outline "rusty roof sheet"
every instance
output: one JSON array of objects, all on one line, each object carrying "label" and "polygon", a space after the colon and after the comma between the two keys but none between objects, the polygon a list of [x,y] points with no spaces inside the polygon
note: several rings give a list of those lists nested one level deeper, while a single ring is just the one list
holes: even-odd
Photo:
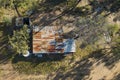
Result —
[{"label": "rusty roof sheet", "polygon": [[55,26],[46,26],[41,29],[39,27],[35,27],[33,30],[33,52],[34,54],[43,53],[60,53],[71,52],[75,52],[75,44],[74,39],[63,39],[63,38],[62,36],[63,32],[62,28]]}]

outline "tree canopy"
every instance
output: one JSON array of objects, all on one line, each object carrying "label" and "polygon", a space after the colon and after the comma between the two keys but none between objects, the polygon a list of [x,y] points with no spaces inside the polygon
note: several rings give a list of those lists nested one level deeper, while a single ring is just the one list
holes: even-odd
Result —
[{"label": "tree canopy", "polygon": [[28,29],[27,25],[24,25],[22,29],[14,31],[13,36],[11,37],[9,37],[9,42],[15,52],[21,54],[19,53],[26,54],[26,51],[30,50],[29,49],[28,42],[29,44],[29,36]]}]

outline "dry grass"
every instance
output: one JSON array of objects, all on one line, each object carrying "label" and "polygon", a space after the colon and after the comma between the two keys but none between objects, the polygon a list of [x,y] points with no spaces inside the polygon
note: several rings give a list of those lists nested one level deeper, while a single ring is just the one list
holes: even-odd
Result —
[{"label": "dry grass", "polygon": [[[50,58],[44,59],[35,59],[37,58],[29,59],[24,59],[20,57],[17,57],[11,58],[12,61],[9,60],[9,62],[5,64],[0,64],[0,80],[46,80],[48,75],[53,73],[54,74],[50,76],[52,77],[55,76],[59,72],[61,72],[63,74],[68,73],[66,72],[73,73],[75,72],[68,72],[72,70],[78,72],[79,75],[79,69],[83,68],[83,69],[87,67],[89,65],[85,66],[80,66],[79,65],[83,64],[81,60],[85,58],[86,59],[82,61],[84,61],[93,62],[93,65],[90,66],[91,70],[90,69],[91,74],[87,75],[88,76],[93,77],[94,80],[99,80],[97,79],[106,76],[106,79],[112,79],[115,75],[120,73],[120,67],[119,69],[120,63],[118,62],[116,62],[114,67],[110,70],[105,66],[105,62],[100,61],[102,60],[101,58],[95,59],[94,57],[90,58],[88,56],[92,54],[92,52],[96,50],[96,47],[93,45],[87,45],[85,48],[81,49],[80,46],[81,42],[79,41],[80,40],[76,41],[77,46],[76,53],[72,56],[70,55],[58,61],[54,61],[56,60]],[[39,15],[36,15],[38,21],[35,22],[41,21],[39,20],[45,15],[43,14]],[[0,30],[0,43],[2,40],[2,38],[6,36],[3,36],[3,32],[4,31]],[[113,17],[108,19],[109,23],[115,23],[112,21]],[[74,79],[74,76],[72,75],[68,75],[69,77],[69,79]],[[7,53],[5,48],[0,51],[0,52]],[[102,43],[100,43],[100,47],[103,47]],[[82,6],[86,5],[88,3],[84,3]],[[59,78],[59,75],[57,80],[58,80],[62,77],[60,76]],[[57,24],[57,25],[60,25],[56,23],[58,22],[57,21],[53,22]],[[110,58],[109,58],[108,61],[112,59]],[[78,77],[80,76],[74,75]],[[48,13],[44,14],[47,15]],[[63,24],[59,24],[61,25],[63,25]],[[77,66],[79,67],[77,68],[76,68]],[[74,64],[77,63],[79,64]],[[68,24],[67,22],[66,24]],[[100,75],[99,73],[100,71]],[[9,10],[8,11],[9,13]],[[8,13],[7,14],[8,16]],[[13,16],[13,13],[12,14]],[[104,59],[104,56],[103,57]],[[14,62],[15,61],[17,62]],[[97,64],[99,65],[96,65]]]}]

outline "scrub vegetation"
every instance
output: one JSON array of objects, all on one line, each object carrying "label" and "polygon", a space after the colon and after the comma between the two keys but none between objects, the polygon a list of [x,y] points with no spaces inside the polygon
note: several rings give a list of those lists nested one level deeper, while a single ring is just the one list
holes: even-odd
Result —
[{"label": "scrub vegetation", "polygon": [[[103,69],[107,74],[110,70],[114,69],[115,65],[119,67],[120,55],[120,13],[120,8],[119,3],[120,5],[120,0],[8,0],[0,0],[0,55],[0,66],[1,66],[5,64],[8,65],[9,63],[12,67],[11,69],[17,73],[21,75],[26,75],[24,76],[33,75],[43,75],[47,76],[46,80],[60,80],[58,79],[67,80],[71,80],[69,79],[78,80],[86,80],[91,78],[90,76],[94,76],[91,73],[92,70],[96,70],[96,67],[101,67],[98,65],[103,65],[104,63]],[[24,16],[30,18],[32,22],[31,26],[35,25],[40,26],[47,26],[52,25],[63,26],[63,28],[68,28],[63,31],[66,31],[65,35],[69,37],[75,38],[76,46],[76,52],[65,56],[61,55],[48,55],[41,58],[35,57],[36,56],[31,56],[26,58],[19,54],[20,53],[26,53],[26,50],[30,49],[29,48],[29,35],[27,31],[27,26],[22,26],[24,27],[19,30],[14,30],[15,23],[14,18],[19,17],[24,17]],[[109,75],[105,74],[102,75],[100,79],[112,79],[118,80],[119,79],[120,79],[119,73],[120,74],[119,68],[116,67],[116,71],[112,73],[112,77],[109,77]],[[0,67],[0,79],[5,79],[8,74],[9,75],[12,74],[12,72],[11,72],[7,74],[3,68],[4,67]],[[92,78],[94,80],[99,79],[99,76],[97,76],[97,79],[95,78]],[[10,79],[13,80],[18,80],[17,78],[12,79],[11,77]],[[76,38],[75,37],[76,33],[78,38]],[[109,71],[106,71],[106,67],[109,70]],[[94,65],[97,64],[95,68]],[[95,77],[98,74],[96,73]],[[40,78],[39,79],[35,79],[35,80],[39,80]],[[72,30],[68,30],[72,28]],[[17,77],[15,76],[13,75],[13,77]],[[103,77],[103,76],[107,76],[107,77]],[[23,80],[25,80],[25,78],[23,78]],[[22,77],[21,78],[20,80],[22,80]]]}]

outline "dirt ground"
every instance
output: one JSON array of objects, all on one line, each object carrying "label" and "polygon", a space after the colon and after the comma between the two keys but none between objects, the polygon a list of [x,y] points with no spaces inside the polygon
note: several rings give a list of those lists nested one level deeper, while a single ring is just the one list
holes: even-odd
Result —
[{"label": "dirt ground", "polygon": [[[0,80],[120,80],[120,59],[115,56],[116,55],[110,54],[103,54],[98,52],[94,52],[92,55],[88,55],[88,57],[82,60],[78,59],[72,63],[70,65],[72,64],[74,66],[71,69],[64,73],[60,71],[49,74],[44,75],[38,74],[40,75],[32,75],[34,74],[28,75],[24,74],[20,74],[16,71],[13,69],[12,64],[11,62],[3,63],[1,64],[0,62]],[[57,16],[53,14],[55,13],[48,14],[42,14],[39,13],[35,15],[31,18],[36,19],[33,23],[39,26],[56,25],[61,24],[60,26],[66,25],[67,24],[72,22],[70,21],[62,22],[62,25],[61,22],[59,20],[53,21],[49,23],[48,20],[52,20],[52,16]],[[111,23],[113,21],[110,21],[112,17],[110,18],[108,18]],[[61,13],[57,12],[56,13],[58,15]],[[120,23],[118,22],[117,22],[118,24]]]},{"label": "dirt ground", "polygon": [[88,58],[86,58],[83,60],[75,59],[77,60],[72,63],[70,63],[74,66],[71,69],[66,72],[63,73],[60,71],[49,74],[44,75],[38,74],[40,75],[33,75],[19,74],[17,71],[13,70],[12,64],[9,62],[4,64],[0,64],[0,80],[119,80],[120,78],[120,60],[118,58],[111,54],[105,54],[94,52],[96,53],[92,53],[94,54],[88,56]]}]

